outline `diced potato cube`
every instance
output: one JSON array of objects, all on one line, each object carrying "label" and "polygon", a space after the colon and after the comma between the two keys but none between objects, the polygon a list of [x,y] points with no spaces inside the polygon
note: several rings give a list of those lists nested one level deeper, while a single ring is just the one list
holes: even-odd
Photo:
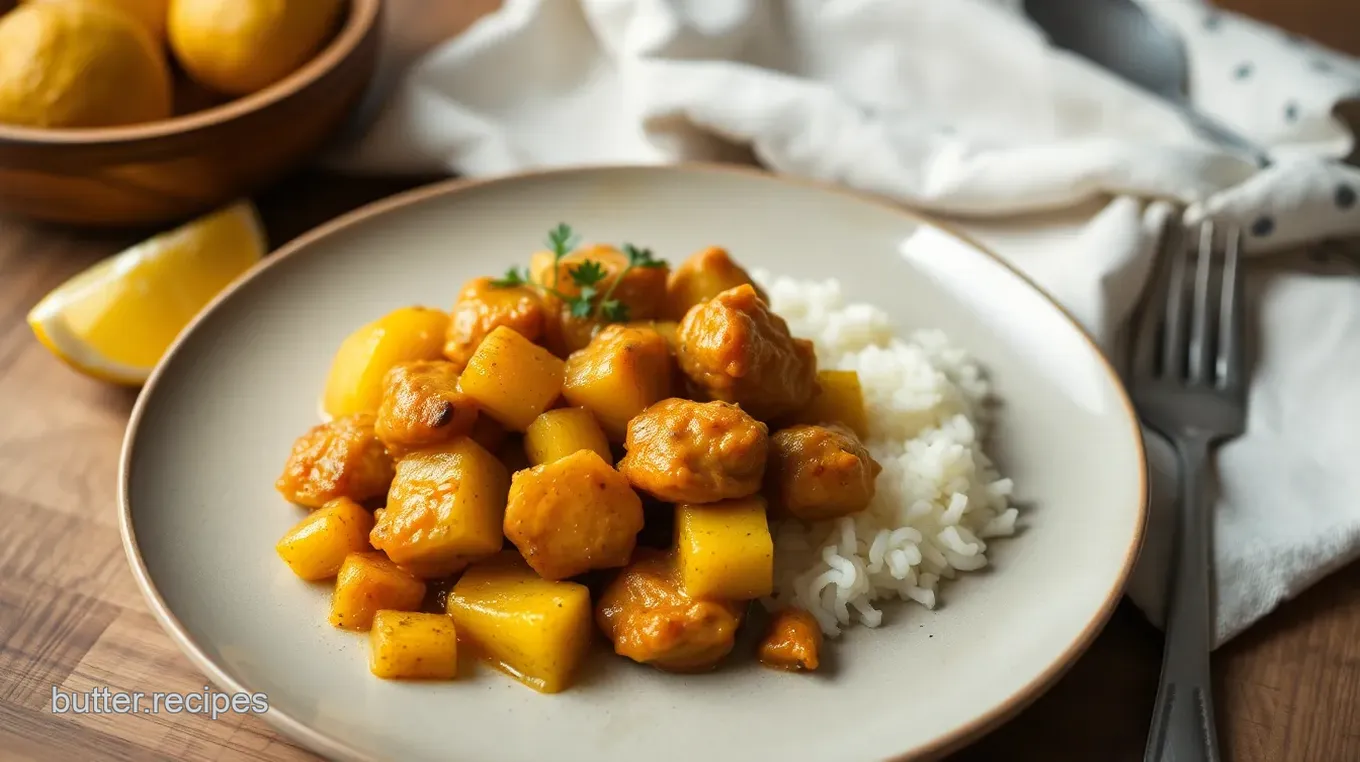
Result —
[{"label": "diced potato cube", "polygon": [[681,579],[686,594],[698,600],[748,600],[770,595],[773,589],[773,543],[768,526],[765,501],[760,495],[699,505],[683,504],[676,507],[676,532]]},{"label": "diced potato cube", "polygon": [[555,461],[580,450],[596,451],[606,463],[612,463],[612,453],[605,435],[593,415],[583,408],[559,408],[543,412],[529,427],[524,436],[524,450],[531,465],[539,465]]},{"label": "diced potato cube", "polygon": [[493,662],[521,682],[543,693],[557,693],[569,687],[588,650],[593,630],[590,594],[586,587],[578,583],[543,580],[512,550],[472,564],[447,595],[447,608],[461,636],[472,643]]},{"label": "diced potato cube", "polygon": [[347,554],[370,551],[368,537],[375,520],[370,512],[348,498],[339,498],[310,513],[284,535],[276,545],[276,550],[285,563],[302,579],[312,581],[324,580],[336,576]]},{"label": "diced potato cube", "polygon": [[408,361],[441,359],[445,334],[449,324],[449,316],[442,311],[423,307],[406,307],[394,311],[356,330],[342,343],[333,360],[323,395],[323,408],[330,416],[337,417],[360,412],[376,414],[381,401],[384,376],[395,364]]},{"label": "diced potato cube", "polygon": [[445,614],[381,610],[374,615],[370,632],[370,671],[377,677],[388,679],[453,679],[457,673],[457,639],[455,625],[451,618]]},{"label": "diced potato cube", "polygon": [[338,574],[328,622],[337,628],[358,631],[369,631],[375,614],[379,610],[413,611],[419,609],[425,594],[425,583],[402,569],[380,552],[351,553],[344,561]]},{"label": "diced potato cube", "polygon": [[665,339],[653,329],[610,325],[598,334],[587,347],[571,354],[566,363],[562,394],[571,405],[587,409],[594,415],[609,438],[621,443],[626,435],[629,421],[651,405],[670,396],[675,364]]},{"label": "diced potato cube", "polygon": [[504,465],[494,456],[468,437],[460,437],[440,447],[415,452],[399,460],[385,508],[370,535],[370,542],[398,564],[419,568],[445,565],[498,552],[502,546],[502,525],[510,477]]},{"label": "diced potato cube", "polygon": [[513,476],[504,522],[504,534],[519,550],[530,566],[545,579],[564,579],[590,570],[618,567],[628,563],[644,521],[641,500],[626,479],[592,450],[579,450],[558,460],[518,472]]},{"label": "diced potato cube", "polygon": [[839,423],[851,429],[861,440],[868,436],[868,426],[861,384],[856,370],[820,370],[817,374],[817,382],[820,389],[807,406],[797,413],[791,423],[821,424]]},{"label": "diced potato cube", "polygon": [[483,340],[469,360],[460,381],[463,392],[476,401],[483,411],[510,429],[522,432],[561,395],[565,363],[547,350],[533,343],[508,327],[500,326],[491,331]]}]

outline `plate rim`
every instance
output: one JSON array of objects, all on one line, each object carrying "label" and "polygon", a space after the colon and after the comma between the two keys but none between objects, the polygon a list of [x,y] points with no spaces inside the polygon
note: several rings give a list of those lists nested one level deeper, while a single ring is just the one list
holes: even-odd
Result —
[{"label": "plate rim", "polygon": [[[129,489],[134,451],[144,412],[171,359],[181,350],[203,321],[246,284],[288,258],[369,219],[436,198],[501,184],[565,175],[587,175],[623,171],[646,171],[737,175],[841,196],[943,231],[969,245],[1018,278],[1058,312],[1090,348],[1113,385],[1131,431],[1138,463],[1137,521],[1119,573],[1106,598],[1060,656],[1008,698],[964,724],[890,758],[887,762],[919,762],[942,757],[968,746],[1019,714],[1052,688],[1085,653],[1106,626],[1125,591],[1143,548],[1149,512],[1149,482],[1146,446],[1139,420],[1125,385],[1099,345],[1066,308],[1030,278],[977,239],[952,224],[877,196],[810,178],[779,174],[754,166],[697,161],[667,164],[609,163],[553,167],[478,178],[455,177],[428,183],[357,207],[292,238],[229,283],[182,330],[153,369],[135,401],[127,423],[119,457],[117,487],[119,533],[132,575],[154,618],[189,660],[223,691],[250,692],[198,646],[152,582],[135,535]],[[358,762],[379,762],[358,749],[271,706],[261,717],[284,735],[329,758]]]}]

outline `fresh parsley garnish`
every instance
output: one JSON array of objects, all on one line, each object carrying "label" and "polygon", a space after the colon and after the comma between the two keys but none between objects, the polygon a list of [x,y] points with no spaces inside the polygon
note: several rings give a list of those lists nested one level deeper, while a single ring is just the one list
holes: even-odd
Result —
[{"label": "fresh parsley garnish", "polygon": [[579,265],[569,269],[569,274],[572,280],[577,286],[584,287],[592,286],[604,279],[606,275],[604,268],[599,262],[592,260],[585,260]]},{"label": "fresh parsley garnish", "polygon": [[492,280],[491,284],[495,287],[502,288],[518,286],[527,284],[530,280],[527,269],[511,266],[502,278]]},{"label": "fresh parsley garnish", "polygon": [[[638,267],[655,268],[669,266],[665,260],[656,258],[650,250],[625,243],[621,249],[628,258],[628,264],[613,278],[601,262],[589,258],[568,269],[567,274],[578,293],[572,297],[564,294],[558,289],[561,260],[570,254],[578,245],[579,239],[569,225],[561,223],[548,232],[547,244],[553,255],[553,271],[550,284],[536,283],[526,268],[510,267],[503,277],[492,281],[494,287],[526,286],[538,289],[557,298],[567,305],[570,315],[577,318],[601,319],[607,322],[626,322],[629,318],[629,306],[612,297],[617,286],[631,270]],[[601,292],[600,286],[606,280],[610,281],[607,289]]]},{"label": "fresh parsley garnish", "polygon": [[626,322],[629,318],[629,312],[628,305],[613,299],[601,300],[600,307],[600,311],[603,318],[609,322]]},{"label": "fresh parsley garnish", "polygon": [[630,267],[646,267],[651,268],[668,266],[665,260],[655,259],[650,249],[640,249],[629,243],[625,243],[622,248],[624,252],[629,257]]}]

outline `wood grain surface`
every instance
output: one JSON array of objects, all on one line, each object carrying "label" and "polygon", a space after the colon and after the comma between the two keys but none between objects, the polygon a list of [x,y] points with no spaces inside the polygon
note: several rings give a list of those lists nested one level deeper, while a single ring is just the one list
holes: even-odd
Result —
[{"label": "wood grain surface", "polygon": [[[117,453],[134,394],[84,378],[63,367],[34,341],[23,319],[32,303],[64,279],[140,237],[142,233],[85,233],[0,218],[0,760],[309,760],[315,757],[279,736],[254,715],[228,713],[214,720],[192,713],[53,714],[52,689],[75,693],[98,687],[131,692],[202,692],[206,683],[150,617],[127,569],[116,526],[115,486]],[[1338,571],[1219,651],[1214,658],[1220,732],[1227,760],[1239,762],[1348,762],[1360,759],[1360,564]],[[1094,645],[1059,684],[1022,715],[953,758],[965,762],[1000,760],[1132,762],[1141,758],[1160,662],[1161,636],[1126,602]],[[303,172],[258,198],[272,244],[276,245],[344,211],[413,185],[418,181],[349,180]],[[1323,0],[1297,0],[1319,24],[1360,29],[1360,6],[1337,0],[1330,16],[1316,11]],[[1285,2],[1238,1],[1304,34],[1303,20],[1290,25]],[[434,1],[392,2],[397,24],[419,20]],[[491,4],[450,2],[469,16]],[[446,23],[464,23],[458,12],[447,12]]]}]

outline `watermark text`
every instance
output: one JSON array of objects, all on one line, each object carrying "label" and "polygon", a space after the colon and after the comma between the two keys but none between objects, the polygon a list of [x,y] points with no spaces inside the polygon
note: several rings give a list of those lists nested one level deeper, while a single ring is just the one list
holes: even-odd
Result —
[{"label": "watermark text", "polygon": [[63,691],[53,685],[50,711],[54,714],[157,714],[162,713],[207,715],[216,720],[219,716],[230,713],[243,714],[249,713],[262,714],[268,711],[268,697],[262,693],[227,693],[213,690],[205,686],[202,692],[188,693],[162,692],[130,692],[98,687],[85,691]]}]

